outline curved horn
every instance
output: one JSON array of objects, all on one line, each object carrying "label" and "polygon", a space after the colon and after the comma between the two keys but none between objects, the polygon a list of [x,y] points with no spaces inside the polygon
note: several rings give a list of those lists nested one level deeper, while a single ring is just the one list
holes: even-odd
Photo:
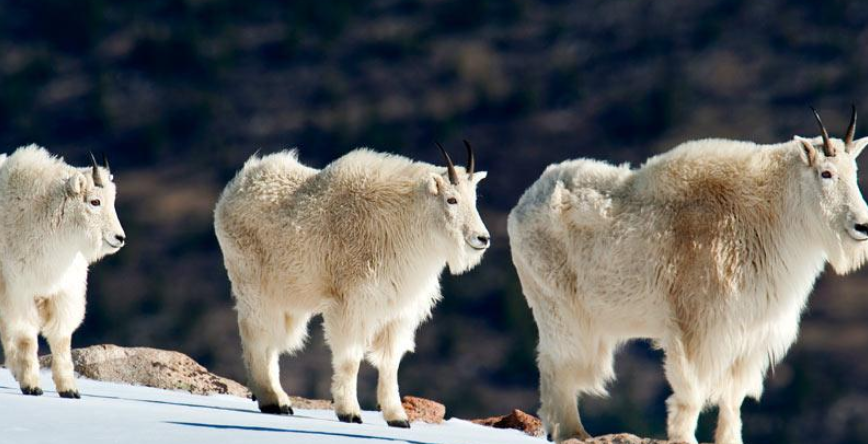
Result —
[{"label": "curved horn", "polygon": [[110,168],[107,156],[104,152],[103,155],[103,167],[108,171],[110,171]]},{"label": "curved horn", "polygon": [[92,164],[92,176],[95,186],[99,187],[103,187],[102,177],[99,172],[99,168],[95,157],[91,151],[90,153],[90,157]]},{"label": "curved horn", "polygon": [[436,144],[440,150],[444,157],[447,165],[447,169],[448,175],[450,182],[454,185],[458,185],[458,177],[453,163],[450,157],[446,151],[440,143],[436,141]]},{"label": "curved horn", "polygon": [[846,147],[849,148],[852,144],[855,137],[855,133],[857,117],[857,113],[856,109],[855,104],[851,104],[852,110],[850,122],[846,131],[844,142]]},{"label": "curved horn", "polygon": [[823,140],[823,148],[825,156],[830,157],[834,157],[836,154],[836,150],[831,144],[828,133],[817,111],[812,106],[811,108],[817,121],[818,125],[820,129]]},{"label": "curved horn", "polygon": [[473,150],[470,144],[467,140],[463,140],[463,142],[466,147],[468,155],[468,164],[467,169],[468,177],[471,181],[475,170],[475,158]]}]

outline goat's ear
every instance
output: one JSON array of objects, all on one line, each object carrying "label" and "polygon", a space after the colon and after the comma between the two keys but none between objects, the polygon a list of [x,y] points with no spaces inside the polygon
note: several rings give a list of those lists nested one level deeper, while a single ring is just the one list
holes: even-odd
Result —
[{"label": "goat's ear", "polygon": [[848,151],[854,158],[858,157],[866,146],[868,146],[868,137],[864,137],[859,139],[858,139],[853,142],[852,148],[848,149]]},{"label": "goat's ear", "polygon": [[802,159],[808,166],[813,166],[816,162],[817,156],[817,152],[810,140],[797,136],[793,137],[800,145],[801,150],[800,151]]},{"label": "goat's ear", "polygon": [[472,182],[475,186],[476,185],[481,181],[487,177],[487,171],[478,171],[473,173]]},{"label": "goat's ear", "polygon": [[446,188],[446,182],[442,175],[436,174],[431,174],[430,178],[427,184],[427,190],[433,195],[438,195],[442,193]]},{"label": "goat's ear", "polygon": [[79,172],[75,172],[67,181],[66,186],[66,191],[69,196],[78,196],[84,192],[88,184],[87,180],[83,174]]}]

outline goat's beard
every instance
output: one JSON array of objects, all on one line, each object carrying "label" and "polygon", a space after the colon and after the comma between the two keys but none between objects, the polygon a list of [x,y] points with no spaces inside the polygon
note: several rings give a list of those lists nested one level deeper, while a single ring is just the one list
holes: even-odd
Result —
[{"label": "goat's beard", "polygon": [[101,230],[94,230],[88,233],[85,243],[85,245],[82,249],[82,255],[86,258],[88,263],[92,264],[109,255],[116,253],[118,249],[112,247],[105,241]]},{"label": "goat's beard", "polygon": [[465,244],[464,246],[460,247],[454,257],[447,260],[447,264],[452,275],[460,275],[472,269],[481,262],[485,250],[475,250]]},{"label": "goat's beard", "polygon": [[853,239],[847,234],[837,234],[832,251],[827,252],[828,260],[837,275],[845,275],[857,270],[868,261],[868,241],[857,241]]}]

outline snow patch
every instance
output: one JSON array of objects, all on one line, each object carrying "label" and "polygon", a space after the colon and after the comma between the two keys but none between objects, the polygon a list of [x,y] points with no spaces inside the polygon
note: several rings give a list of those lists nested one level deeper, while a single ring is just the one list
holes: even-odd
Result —
[{"label": "snow patch", "polygon": [[0,443],[54,444],[60,442],[75,444],[121,443],[126,444],[148,443],[171,444],[224,443],[288,444],[319,443],[332,444],[359,443],[462,444],[539,444],[543,441],[512,430],[498,430],[455,419],[436,425],[417,422],[408,430],[388,427],[379,412],[362,412],[363,425],[340,423],[330,410],[297,410],[293,417],[259,414],[255,403],[247,399],[225,395],[207,396],[82,379],[78,379],[82,400],[59,398],[47,370],[40,374],[44,395],[40,397],[23,396],[8,369],[0,369]]}]

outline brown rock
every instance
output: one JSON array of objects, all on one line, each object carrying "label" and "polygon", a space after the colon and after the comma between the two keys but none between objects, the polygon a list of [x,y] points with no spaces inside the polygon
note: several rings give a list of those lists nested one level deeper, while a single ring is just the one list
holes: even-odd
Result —
[{"label": "brown rock", "polygon": [[311,410],[333,410],[333,404],[331,400],[310,399],[294,396],[290,396],[291,401],[294,408]]},{"label": "brown rock", "polygon": [[659,440],[647,438],[643,438],[630,434],[613,434],[596,437],[586,440],[570,439],[562,442],[561,444],[677,444],[677,443],[664,440]]},{"label": "brown rock", "polygon": [[[71,350],[75,371],[82,376],[90,379],[174,390],[182,390],[201,395],[224,394],[250,398],[250,393],[246,387],[235,381],[215,375],[189,357],[178,352],[142,347],[127,348],[106,344]],[[292,397],[293,406],[304,409],[331,409],[331,402]],[[40,366],[50,368],[52,358],[50,354],[40,358]]]},{"label": "brown rock", "polygon": [[402,399],[402,404],[408,416],[410,422],[420,421],[437,424],[442,423],[445,415],[446,409],[443,404],[427,399],[410,396],[404,396]]},{"label": "brown rock", "polygon": [[488,418],[471,420],[474,423],[491,427],[503,429],[512,429],[519,430],[529,435],[539,437],[544,435],[544,431],[540,420],[534,416],[526,413],[520,410],[515,409],[508,415],[492,417]]},{"label": "brown rock", "polygon": [[[246,387],[234,381],[214,375],[191,358],[178,352],[142,347],[127,348],[106,344],[71,350],[75,371],[82,376],[94,380],[122,383],[174,390],[182,390],[197,394],[226,394],[248,398],[250,394]],[[40,366],[50,367],[52,355],[40,357]]]}]

